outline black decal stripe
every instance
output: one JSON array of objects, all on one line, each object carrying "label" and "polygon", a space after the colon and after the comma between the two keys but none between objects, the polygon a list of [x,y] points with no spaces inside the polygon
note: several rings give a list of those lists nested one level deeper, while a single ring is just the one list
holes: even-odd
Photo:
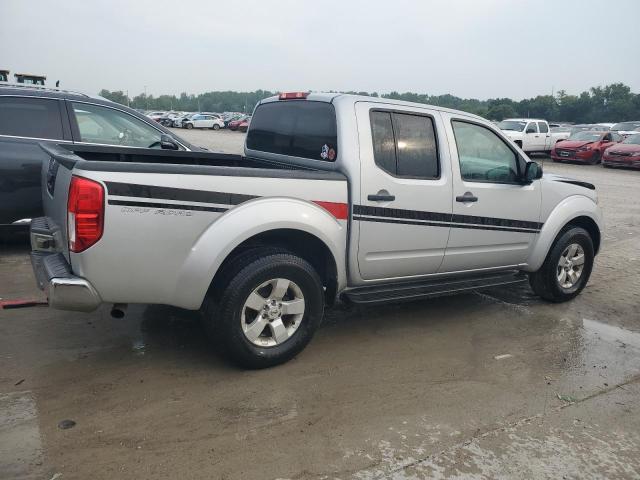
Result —
[{"label": "black decal stripe", "polygon": [[215,212],[224,212],[228,210],[227,208],[180,204],[157,203],[151,202],[145,202],[122,200],[114,200],[110,199],[108,202],[109,205],[136,207],[141,207],[163,209],[185,210]]},{"label": "black decal stripe", "polygon": [[496,231],[514,232],[521,233],[538,233],[538,230],[492,226],[465,224],[443,223],[439,223],[424,221],[400,220],[400,219],[354,216],[353,220],[381,223],[386,223],[410,225],[423,226],[447,227],[465,229],[472,229]]},{"label": "black decal stripe", "polygon": [[183,201],[220,204],[229,205],[237,205],[246,201],[256,198],[256,196],[222,192],[207,191],[148,185],[134,184],[114,182],[105,182],[110,195],[130,197]]},{"label": "black decal stripe", "polygon": [[354,215],[362,215],[415,221],[418,220],[436,222],[443,222],[455,224],[457,228],[463,228],[457,225],[463,224],[466,225],[474,225],[478,228],[514,230],[538,231],[544,224],[537,222],[489,217],[431,212],[390,208],[359,205],[354,205]]},{"label": "black decal stripe", "polygon": [[522,229],[539,230],[543,225],[537,222],[487,217],[454,214],[452,217],[452,223],[472,224],[485,226],[508,227]]},{"label": "black decal stripe", "polygon": [[567,179],[557,179],[559,180],[554,180],[563,183],[572,184],[574,185],[583,187],[591,190],[595,190],[597,188],[592,184],[590,183],[577,180]]},{"label": "black decal stripe", "polygon": [[360,216],[354,216],[353,218],[354,220],[371,222],[382,223],[404,224],[408,225],[427,226],[450,227],[450,223],[437,223],[424,221],[402,220],[400,219],[384,218],[366,217]]},{"label": "black decal stripe", "polygon": [[439,221],[442,222],[451,222],[451,214],[445,213],[430,212],[415,210],[398,209],[392,208],[358,205],[354,205],[354,215],[366,215],[380,217],[388,217],[412,220]]}]

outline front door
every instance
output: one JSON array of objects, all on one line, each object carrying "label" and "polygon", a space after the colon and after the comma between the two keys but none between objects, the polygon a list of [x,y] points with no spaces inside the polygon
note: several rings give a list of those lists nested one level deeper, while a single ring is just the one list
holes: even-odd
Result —
[{"label": "front door", "polygon": [[539,179],[526,186],[519,182],[524,168],[524,162],[501,134],[488,126],[448,114],[443,114],[451,147],[452,167],[454,181],[452,227],[441,272],[449,272],[515,266],[525,263],[532,245],[541,227],[540,223],[541,193]]},{"label": "front door", "polygon": [[448,150],[444,135],[436,135],[443,130],[439,112],[420,108],[407,108],[400,111],[384,104],[360,102],[356,104],[360,148],[361,178],[359,201],[355,201],[353,216],[354,228],[359,228],[358,263],[362,280],[376,280],[424,275],[437,272],[443,259],[450,228],[452,184]]}]

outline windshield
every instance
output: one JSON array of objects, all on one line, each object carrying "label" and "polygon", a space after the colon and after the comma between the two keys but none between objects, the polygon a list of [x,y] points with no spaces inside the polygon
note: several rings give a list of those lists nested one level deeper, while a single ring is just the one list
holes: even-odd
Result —
[{"label": "windshield", "polygon": [[599,132],[580,131],[575,133],[571,134],[568,139],[571,140],[586,141],[593,142],[597,141],[601,138],[602,134]]},{"label": "windshield", "polygon": [[640,122],[632,121],[634,122],[623,122],[615,124],[611,129],[611,130],[616,131],[631,131],[640,128]]},{"label": "windshield", "polygon": [[519,132],[523,131],[527,123],[527,122],[507,120],[506,120],[499,122],[498,127],[502,130],[506,130],[519,131]]},{"label": "windshield", "polygon": [[634,134],[636,135],[632,135],[627,138],[622,142],[620,143],[627,144],[633,144],[640,145],[640,134]]}]

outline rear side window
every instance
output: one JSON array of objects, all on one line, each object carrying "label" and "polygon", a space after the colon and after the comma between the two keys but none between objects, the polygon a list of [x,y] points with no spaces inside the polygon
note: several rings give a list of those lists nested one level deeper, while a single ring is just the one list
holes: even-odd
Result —
[{"label": "rear side window", "polygon": [[538,122],[539,132],[542,133],[547,133],[549,130],[548,126],[546,123],[542,122]]},{"label": "rear side window", "polygon": [[16,97],[0,97],[0,135],[6,135],[47,139],[63,139],[62,122],[58,100],[50,99]]},{"label": "rear side window", "polygon": [[324,161],[334,161],[337,156],[337,133],[335,111],[332,104],[305,100],[292,100],[268,103],[258,106],[251,120],[251,126],[246,140],[248,149],[258,151]]},{"label": "rear side window", "polygon": [[375,162],[380,168],[394,176],[427,179],[439,178],[439,166],[435,132],[432,119],[427,116],[381,111],[371,111],[371,121]]}]

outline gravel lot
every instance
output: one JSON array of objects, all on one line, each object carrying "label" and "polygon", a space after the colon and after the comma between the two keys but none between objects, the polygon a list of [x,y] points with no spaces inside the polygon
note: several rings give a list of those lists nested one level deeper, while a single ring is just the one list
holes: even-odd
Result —
[{"label": "gravel lot", "polygon": [[[541,478],[640,478],[640,172],[604,169],[598,166],[557,165],[540,158],[546,169],[596,183],[606,218],[605,240],[589,286],[575,301],[555,306],[538,300],[526,286],[375,308],[340,307],[330,312],[310,346],[296,359],[280,367],[262,371],[240,371],[221,360],[205,341],[196,313],[156,305],[132,305],[124,320],[111,319],[107,307],[90,314],[60,312],[39,307],[0,311],[0,478],[49,479],[208,479]],[[0,298],[43,298],[35,287],[26,245],[4,245],[0,257]],[[241,153],[244,135],[235,132],[179,131],[189,141],[219,151]],[[77,422],[73,429],[58,428],[62,419]]]}]

